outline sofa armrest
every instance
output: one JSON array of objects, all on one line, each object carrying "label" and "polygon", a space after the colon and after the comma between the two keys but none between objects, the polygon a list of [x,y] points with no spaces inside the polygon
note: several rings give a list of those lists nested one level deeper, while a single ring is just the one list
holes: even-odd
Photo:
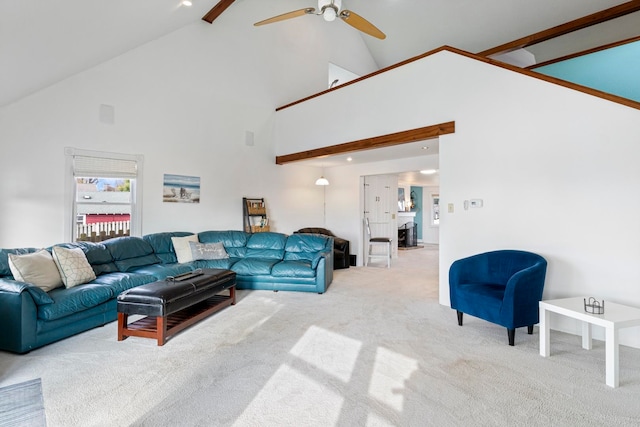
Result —
[{"label": "sofa armrest", "polygon": [[0,292],[13,293],[18,294],[25,291],[29,293],[37,305],[42,305],[51,304],[54,302],[48,294],[40,288],[31,284],[4,278],[0,278]]},{"label": "sofa armrest", "polygon": [[[36,346],[37,316],[37,306],[32,294],[40,295],[37,291],[32,290],[34,287],[28,284],[8,279],[0,279],[0,325],[2,325],[2,332],[0,335],[0,350],[4,350],[19,353],[24,353],[29,351]],[[51,298],[42,291],[52,302]]]},{"label": "sofa armrest", "polygon": [[334,249],[338,250],[342,252],[347,256],[349,255],[349,241],[338,237],[333,237],[334,241]]},{"label": "sofa armrest", "polygon": [[[316,285],[318,293],[322,293],[326,292],[326,291],[333,280],[333,251],[322,251],[324,252],[319,252],[316,258],[318,261],[316,267]],[[315,264],[315,258],[314,261]]]}]

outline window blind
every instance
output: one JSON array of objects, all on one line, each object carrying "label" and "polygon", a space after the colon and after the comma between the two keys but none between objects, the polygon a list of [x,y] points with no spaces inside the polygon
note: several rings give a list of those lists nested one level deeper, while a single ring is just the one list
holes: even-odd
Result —
[{"label": "window blind", "polygon": [[137,178],[137,161],[133,160],[107,158],[105,157],[96,157],[76,155],[73,158],[73,167],[74,177],[94,177],[117,178]]}]

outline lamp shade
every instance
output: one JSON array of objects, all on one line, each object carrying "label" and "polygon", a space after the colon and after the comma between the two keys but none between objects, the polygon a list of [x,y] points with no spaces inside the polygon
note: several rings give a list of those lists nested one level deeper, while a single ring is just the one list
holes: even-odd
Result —
[{"label": "lamp shade", "polygon": [[323,176],[322,176],[316,180],[315,185],[321,186],[325,186],[329,185],[329,181]]}]

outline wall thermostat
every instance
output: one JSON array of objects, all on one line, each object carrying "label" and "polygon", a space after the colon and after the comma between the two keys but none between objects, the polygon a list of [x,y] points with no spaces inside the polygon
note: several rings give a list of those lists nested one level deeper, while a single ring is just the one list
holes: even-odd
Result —
[{"label": "wall thermostat", "polygon": [[471,198],[470,203],[471,208],[479,208],[483,207],[483,200],[481,199],[472,199]]}]

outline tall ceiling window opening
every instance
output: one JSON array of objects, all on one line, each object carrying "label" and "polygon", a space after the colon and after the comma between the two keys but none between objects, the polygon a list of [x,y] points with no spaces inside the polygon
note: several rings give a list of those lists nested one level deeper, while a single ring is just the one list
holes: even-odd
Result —
[{"label": "tall ceiling window opening", "polygon": [[67,148],[67,171],[69,186],[68,230],[66,234],[74,241],[88,241],[97,242],[116,237],[135,235],[141,235],[141,196],[142,156],[125,154],[97,152]]}]

